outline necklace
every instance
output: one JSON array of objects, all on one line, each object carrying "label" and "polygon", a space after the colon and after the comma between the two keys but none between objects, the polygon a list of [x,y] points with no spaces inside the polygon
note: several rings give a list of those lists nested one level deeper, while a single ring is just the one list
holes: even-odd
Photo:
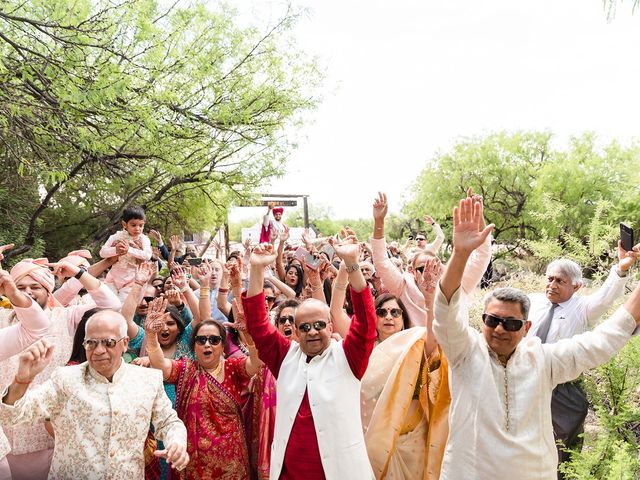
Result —
[{"label": "necklace", "polygon": [[224,362],[223,358],[221,357],[217,366],[212,372],[208,369],[206,369],[207,372],[211,374],[214,378],[218,379],[218,377],[222,369]]}]

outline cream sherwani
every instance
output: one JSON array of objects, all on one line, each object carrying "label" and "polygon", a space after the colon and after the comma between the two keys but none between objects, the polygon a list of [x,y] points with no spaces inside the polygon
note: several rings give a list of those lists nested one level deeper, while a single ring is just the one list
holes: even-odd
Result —
[{"label": "cream sherwani", "polygon": [[468,325],[467,298],[459,288],[448,303],[438,286],[433,330],[449,361],[449,379],[451,398],[449,421],[449,435],[441,471],[441,480],[476,480],[517,478],[521,480],[547,480],[556,478],[557,454],[553,433],[550,404],[552,390],[558,384],[573,380],[581,373],[607,361],[625,345],[636,326],[635,320],[623,307],[594,330],[551,344],[542,344],[538,337],[522,339],[504,367],[489,348],[482,334]]},{"label": "cream sherwani", "polygon": [[155,435],[166,444],[177,443],[186,446],[186,429],[178,417],[164,391],[161,371],[130,365],[123,362],[110,382],[94,370],[86,363],[57,369],[50,380],[36,388],[30,390],[13,406],[0,404],[0,423],[31,422],[37,418],[50,417],[56,437],[55,448],[49,478],[58,480],[85,479],[144,480],[144,460],[143,451],[150,422],[155,426]]}]

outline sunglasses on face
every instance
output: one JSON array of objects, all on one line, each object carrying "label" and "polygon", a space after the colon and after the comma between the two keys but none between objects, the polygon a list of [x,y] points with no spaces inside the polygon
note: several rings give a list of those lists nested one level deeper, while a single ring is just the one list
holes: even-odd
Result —
[{"label": "sunglasses on face", "polygon": [[199,345],[204,346],[208,342],[213,346],[220,344],[222,340],[222,337],[218,335],[208,335],[210,336],[202,335],[197,335],[195,338],[195,342]]},{"label": "sunglasses on face", "polygon": [[304,333],[307,333],[313,328],[318,331],[325,329],[327,325],[327,322],[323,321],[316,321],[312,323],[301,323],[301,324],[297,326],[297,329]]},{"label": "sunglasses on face", "polygon": [[146,296],[142,298],[144,299],[143,300],[147,303],[153,302],[152,301],[156,298],[155,297],[151,296]]},{"label": "sunglasses on face", "polygon": [[123,337],[117,340],[112,338],[102,339],[85,339],[82,344],[86,350],[93,350],[97,348],[100,343],[107,348],[111,349],[115,347],[117,343],[124,339],[126,337]]},{"label": "sunglasses on face", "polygon": [[294,316],[290,315],[286,316],[282,316],[278,318],[278,323],[281,325],[283,325],[287,323],[287,322],[291,324],[292,325],[294,325]]},{"label": "sunglasses on face", "polygon": [[503,318],[487,313],[483,313],[482,318],[485,325],[490,328],[495,328],[501,323],[504,330],[512,332],[519,331],[523,327],[526,322],[526,320],[510,318]]},{"label": "sunglasses on face", "polygon": [[274,296],[267,296],[265,297],[266,301],[270,302],[274,302],[276,299],[276,297]]},{"label": "sunglasses on face", "polygon": [[376,315],[379,317],[385,317],[390,313],[393,318],[399,318],[402,314],[402,310],[398,308],[393,308],[389,309],[385,308],[377,308],[376,311]]},{"label": "sunglasses on face", "polygon": [[424,266],[416,267],[414,270],[420,274],[424,274],[423,273],[425,266],[423,265]]},{"label": "sunglasses on face", "polygon": [[416,238],[417,241],[424,241],[427,239],[423,238]]}]

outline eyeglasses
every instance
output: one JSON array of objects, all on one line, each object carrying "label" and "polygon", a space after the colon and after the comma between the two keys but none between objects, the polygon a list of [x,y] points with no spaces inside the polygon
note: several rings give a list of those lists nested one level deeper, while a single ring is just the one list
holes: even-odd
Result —
[{"label": "eyeglasses", "polygon": [[213,346],[220,344],[222,340],[222,337],[218,335],[208,335],[210,336],[202,335],[197,335],[195,338],[195,342],[200,345],[202,346],[206,345],[207,341]]},{"label": "eyeglasses", "polygon": [[385,308],[377,308],[376,311],[376,315],[379,317],[386,317],[389,312],[393,318],[399,318],[402,314],[402,310],[398,308],[393,308],[389,309]]},{"label": "eyeglasses", "polygon": [[302,323],[297,326],[297,329],[304,333],[307,333],[313,328],[318,331],[325,329],[327,325],[327,322],[323,321],[316,321],[312,323]]},{"label": "eyeglasses", "polygon": [[142,298],[146,303],[150,303],[156,298],[153,296],[146,296]]},{"label": "eyeglasses", "polygon": [[425,265],[419,267],[415,267],[414,270],[420,274],[424,274],[423,273],[425,267],[423,266]]},{"label": "eyeglasses", "polygon": [[102,339],[85,339],[82,344],[86,350],[93,350],[97,348],[100,343],[107,348],[111,349],[115,347],[117,343],[124,339],[126,337],[123,337],[117,340],[112,338]]},{"label": "eyeglasses", "polygon": [[502,324],[504,330],[513,332],[518,331],[523,327],[527,320],[520,319],[508,318],[503,318],[487,313],[483,313],[482,318],[485,325],[490,328],[495,328],[500,324]]},{"label": "eyeglasses", "polygon": [[274,302],[276,298],[275,296],[267,296],[265,297],[266,301],[270,302]]},{"label": "eyeglasses", "polygon": [[424,241],[427,239],[425,238],[416,238],[417,241]]},{"label": "eyeglasses", "polygon": [[278,323],[281,325],[283,325],[287,323],[288,322],[293,325],[294,325],[294,316],[290,315],[286,316],[282,316],[278,318]]}]

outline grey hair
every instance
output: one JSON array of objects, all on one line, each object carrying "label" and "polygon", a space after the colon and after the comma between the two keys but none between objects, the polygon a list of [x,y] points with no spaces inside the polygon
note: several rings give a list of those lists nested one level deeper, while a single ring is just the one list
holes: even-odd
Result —
[{"label": "grey hair", "polygon": [[102,310],[97,312],[87,319],[85,326],[85,337],[90,324],[96,316],[98,314],[104,312],[115,313],[120,320],[119,329],[119,334],[121,338],[127,336],[127,323],[123,316],[120,313],[108,310]]},{"label": "grey hair", "polygon": [[484,303],[485,309],[490,302],[495,299],[500,301],[520,304],[520,308],[523,315],[524,320],[527,320],[530,308],[530,301],[528,297],[525,293],[518,289],[510,287],[505,287],[496,289],[488,293],[484,298]]},{"label": "grey hair", "polygon": [[546,270],[547,274],[551,269],[556,268],[569,277],[573,285],[583,285],[582,271],[580,266],[575,262],[569,259],[563,258],[558,259],[554,260],[548,265]]}]

